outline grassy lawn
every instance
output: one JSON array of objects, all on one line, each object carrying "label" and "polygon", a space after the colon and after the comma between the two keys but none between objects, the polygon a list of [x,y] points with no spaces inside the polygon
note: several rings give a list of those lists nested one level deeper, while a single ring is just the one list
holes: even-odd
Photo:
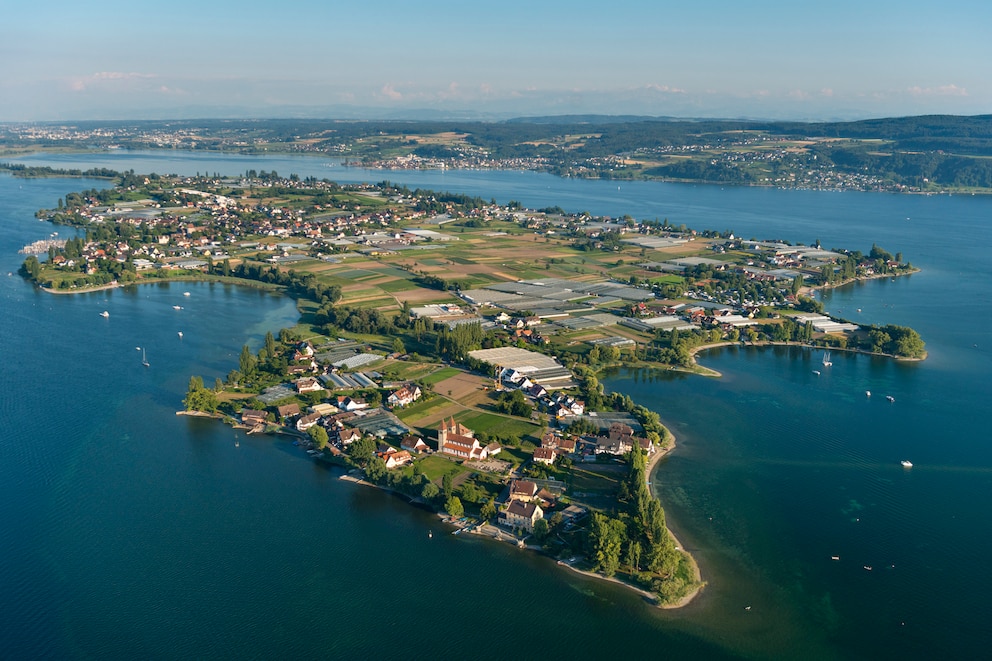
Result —
[{"label": "grassy lawn", "polygon": [[345,301],[343,304],[350,307],[362,309],[365,308],[386,308],[390,307],[395,308],[398,306],[394,298],[388,297],[377,297],[364,300],[352,301]]},{"label": "grassy lawn", "polygon": [[461,370],[453,367],[445,367],[423,378],[423,382],[429,385],[433,385],[446,379],[461,373]]},{"label": "grassy lawn", "polygon": [[395,379],[401,381],[416,380],[435,369],[437,365],[433,363],[424,363],[395,360],[382,367],[380,371],[387,370],[395,374]]},{"label": "grassy lawn", "polygon": [[625,472],[612,469],[607,473],[596,468],[597,464],[590,464],[588,468],[581,463],[573,467],[573,489],[577,492],[604,494],[613,494],[617,488],[621,479],[625,477]]},{"label": "grassy lawn", "polygon": [[466,411],[465,413],[455,417],[458,421],[477,432],[483,432],[489,434],[496,433],[502,436],[512,434],[522,438],[529,435],[536,435],[540,433],[540,426],[525,420],[500,416],[495,414]]},{"label": "grassy lawn", "polygon": [[453,473],[453,477],[473,471],[453,461],[439,455],[431,455],[420,460],[418,464],[423,473],[433,482],[440,484],[442,477],[448,473]]},{"label": "grassy lawn", "polygon": [[401,279],[392,281],[380,283],[375,286],[385,292],[389,293],[419,289],[418,285],[408,280]]},{"label": "grassy lawn", "polygon": [[450,405],[447,399],[438,397],[428,400],[422,400],[411,405],[394,411],[395,415],[404,422],[409,424],[413,421],[421,419],[429,415],[433,412]]}]

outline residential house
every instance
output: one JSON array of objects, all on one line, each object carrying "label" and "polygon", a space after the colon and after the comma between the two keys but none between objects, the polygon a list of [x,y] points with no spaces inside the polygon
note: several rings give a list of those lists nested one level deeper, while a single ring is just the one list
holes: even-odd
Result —
[{"label": "residential house", "polygon": [[337,396],[337,406],[340,410],[349,412],[368,408],[368,404],[364,401],[360,399],[356,399],[346,396]]},{"label": "residential house", "polygon": [[546,388],[539,384],[534,384],[527,390],[527,394],[536,399],[540,399],[547,396],[548,392]]},{"label": "residential house", "polygon": [[395,468],[412,462],[413,459],[410,453],[406,450],[401,450],[387,454],[384,459],[386,468],[389,469]]},{"label": "residential house", "polygon": [[348,445],[353,442],[360,439],[362,436],[362,432],[354,428],[349,429],[344,429],[340,431],[338,436],[339,442],[343,445]]},{"label": "residential house", "polygon": [[539,447],[534,449],[533,458],[534,463],[539,463],[547,465],[552,465],[555,458],[555,453],[553,449],[544,447]]},{"label": "residential house", "polygon": [[387,405],[392,407],[401,406],[406,406],[414,402],[419,399],[422,393],[420,387],[415,384],[411,384],[400,389],[390,394],[387,398]]},{"label": "residential house", "polygon": [[296,423],[297,431],[304,432],[318,423],[322,417],[319,413],[310,413],[299,418]]},{"label": "residential house", "polygon": [[430,450],[429,446],[421,437],[413,435],[406,435],[401,442],[401,449],[416,453],[426,452]]},{"label": "residential house", "polygon": [[323,388],[317,380],[311,377],[308,377],[297,380],[295,383],[298,393],[304,393],[315,392],[323,390]]},{"label": "residential house", "polygon": [[259,410],[243,409],[241,412],[241,420],[243,424],[251,426],[265,425],[267,422],[267,412],[263,410]]},{"label": "residential house", "polygon": [[505,511],[501,513],[500,519],[502,524],[511,528],[522,528],[528,531],[533,531],[534,525],[536,521],[543,518],[543,511],[536,502],[525,502],[514,499],[509,505]]},{"label": "residential house", "polygon": [[299,405],[296,403],[289,404],[277,407],[277,414],[280,419],[284,419],[299,415],[301,412]]},{"label": "residential house", "polygon": [[535,482],[527,480],[512,480],[509,486],[509,493],[508,500],[520,500],[524,502],[528,502],[532,500],[538,492],[538,487]]},{"label": "residential house", "polygon": [[653,452],[653,448],[648,440],[634,436],[632,428],[624,423],[612,423],[606,436],[599,436],[595,438],[596,446],[594,451],[598,454],[606,453],[617,455],[621,455],[631,451],[637,445],[645,449],[649,454]]}]

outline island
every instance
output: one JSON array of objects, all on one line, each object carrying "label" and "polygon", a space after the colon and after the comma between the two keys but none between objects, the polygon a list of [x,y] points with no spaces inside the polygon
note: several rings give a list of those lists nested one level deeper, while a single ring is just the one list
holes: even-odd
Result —
[{"label": "island", "polygon": [[924,342],[914,330],[896,325],[866,326],[826,315],[815,290],[867,278],[906,276],[917,269],[875,244],[867,251],[792,243],[779,237],[749,238],[657,220],[597,217],[436,191],[413,190],[390,183],[351,185],[253,170],[236,177],[114,173],[114,187],[70,193],[37,217],[80,229],[76,236],[30,245],[20,274],[51,292],[67,293],[172,280],[229,282],[276,289],[296,298],[301,317],[295,326],[268,333],[260,347],[243,346],[237,365],[211,385],[191,375],[182,413],[219,418],[250,433],[281,433],[316,461],[341,464],[353,480],[389,490],[443,515],[456,533],[487,535],[544,553],[566,568],[621,582],[662,606],[684,605],[704,584],[695,562],[668,530],[662,505],[648,487],[649,476],[676,441],[658,415],[619,392],[606,392],[600,381],[603,370],[619,367],[707,372],[692,358],[699,349],[724,344],[792,344],[822,353],[826,370],[830,351],[856,351],[908,359],[925,358]]}]

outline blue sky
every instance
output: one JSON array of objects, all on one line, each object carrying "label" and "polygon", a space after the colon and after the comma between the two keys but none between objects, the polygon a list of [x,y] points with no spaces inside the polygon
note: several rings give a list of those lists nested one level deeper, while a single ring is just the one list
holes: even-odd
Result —
[{"label": "blue sky", "polygon": [[918,2],[914,0],[814,3],[755,0],[682,2],[619,0],[600,2],[546,0],[482,2],[369,0],[365,2],[301,0],[288,4],[203,0],[156,3],[55,1],[0,4],[0,121],[195,117],[398,116],[424,110],[502,116],[584,113],[804,119],[843,119],[935,113],[992,114],[992,3],[981,1]]}]

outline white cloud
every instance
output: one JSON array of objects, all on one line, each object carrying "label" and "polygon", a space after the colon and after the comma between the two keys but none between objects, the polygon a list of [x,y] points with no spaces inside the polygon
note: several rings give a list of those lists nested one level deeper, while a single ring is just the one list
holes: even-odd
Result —
[{"label": "white cloud", "polygon": [[395,101],[401,100],[403,98],[403,94],[398,91],[391,85],[387,84],[382,87],[379,93],[379,95],[388,99]]},{"label": "white cloud", "polygon": [[74,91],[84,91],[90,87],[112,85],[136,81],[140,81],[157,78],[156,74],[149,74],[133,72],[108,72],[97,72],[87,76],[73,78],[69,80],[69,87]]},{"label": "white cloud", "polygon": [[686,90],[681,88],[673,87],[667,85],[649,84],[645,85],[646,89],[663,93],[676,94],[686,94]]},{"label": "white cloud", "polygon": [[967,90],[954,84],[950,84],[931,88],[924,88],[917,86],[910,87],[907,91],[914,96],[968,96]]}]

